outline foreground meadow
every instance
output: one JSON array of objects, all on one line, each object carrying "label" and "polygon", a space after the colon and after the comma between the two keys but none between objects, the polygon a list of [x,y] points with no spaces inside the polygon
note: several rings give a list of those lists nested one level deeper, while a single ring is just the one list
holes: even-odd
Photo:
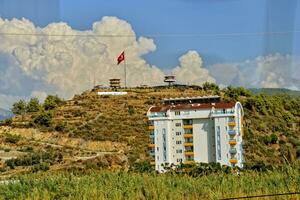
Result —
[{"label": "foreground meadow", "polygon": [[[48,172],[26,175],[15,177],[13,181],[0,184],[0,199],[62,199],[134,199],[215,199],[244,196],[292,192],[299,190],[300,186],[300,172],[299,167],[293,168],[288,167],[278,170],[263,172],[247,171],[237,175],[221,173],[213,174],[205,176],[193,177],[185,175],[124,172],[96,171],[84,174],[76,172],[58,172],[52,173]],[[276,199],[300,199],[300,196],[294,195],[282,196],[276,197]]]}]

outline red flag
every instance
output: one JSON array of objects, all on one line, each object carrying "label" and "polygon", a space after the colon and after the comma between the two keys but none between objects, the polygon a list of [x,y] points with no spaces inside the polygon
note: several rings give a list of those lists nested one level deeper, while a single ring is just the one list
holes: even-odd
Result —
[{"label": "red flag", "polygon": [[125,61],[125,55],[124,50],[119,56],[117,60],[117,64],[119,65],[124,59]]}]

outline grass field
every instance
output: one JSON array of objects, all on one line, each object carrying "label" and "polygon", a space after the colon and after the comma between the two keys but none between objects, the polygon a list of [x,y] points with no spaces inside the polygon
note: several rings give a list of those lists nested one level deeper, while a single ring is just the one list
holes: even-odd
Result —
[{"label": "grass field", "polygon": [[[300,189],[300,167],[285,167],[284,169],[266,172],[247,171],[239,175],[225,174],[221,173],[198,177],[190,177],[185,175],[144,173],[100,171],[91,172],[87,174],[65,172],[45,173],[24,175],[14,179],[18,182],[0,185],[0,199],[41,199],[45,200],[50,199],[138,199],[215,199],[253,195],[272,194],[277,193],[294,192]],[[300,199],[300,196],[294,195],[277,197],[274,199]]]}]

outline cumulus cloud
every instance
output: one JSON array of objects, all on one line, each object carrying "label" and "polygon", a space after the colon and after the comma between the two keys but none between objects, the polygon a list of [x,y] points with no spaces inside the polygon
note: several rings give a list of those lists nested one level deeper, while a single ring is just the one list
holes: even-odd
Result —
[{"label": "cumulus cloud", "polygon": [[[0,57],[1,61],[6,62],[5,66],[0,67],[0,82],[4,84],[0,86],[0,93],[10,99],[10,95],[27,96],[38,96],[42,101],[46,93],[55,93],[65,98],[69,98],[75,94],[91,88],[95,79],[97,84],[108,85],[109,78],[121,78],[124,83],[124,64],[116,66],[116,59],[121,52],[125,50],[127,65],[127,82],[128,86],[137,86],[142,84],[151,85],[159,85],[163,79],[164,74],[158,67],[148,64],[141,56],[155,50],[156,46],[151,38],[139,37],[138,39],[130,24],[123,20],[113,17],[103,17],[101,21],[95,22],[91,30],[83,31],[74,30],[65,23],[52,23],[43,28],[37,27],[30,21],[26,19],[17,20],[19,19],[5,20],[0,18],[0,32],[7,33],[24,34],[28,35],[0,35]],[[117,35],[121,37],[114,37]]]},{"label": "cumulus cloud", "polygon": [[187,53],[183,55],[179,58],[180,66],[178,66],[174,69],[172,73],[176,76],[177,81],[182,84],[202,85],[205,82],[215,82],[215,79],[210,75],[208,70],[202,66],[203,64],[202,58],[200,56],[197,51],[188,51]]},{"label": "cumulus cloud", "polygon": [[207,67],[212,75],[212,76],[216,78],[218,84],[231,85],[249,87],[281,88],[300,89],[300,58],[295,56],[286,55],[282,55],[278,53],[265,56],[260,56],[252,60],[247,60],[243,62],[235,63],[227,63],[217,64]]},{"label": "cumulus cloud", "polygon": [[[42,102],[48,94],[57,94],[66,99],[93,87],[94,78],[97,84],[108,85],[109,78],[120,78],[124,84],[124,64],[116,65],[116,59],[122,51],[125,51],[127,67],[127,86],[150,85],[161,85],[164,74],[161,69],[148,63],[143,59],[143,55],[147,54],[156,50],[156,46],[152,38],[138,37],[129,23],[115,17],[104,17],[99,21],[95,22],[90,30],[82,31],[76,30],[65,23],[52,23],[45,27],[37,27],[30,21],[26,19],[16,19],[8,20],[0,18],[0,33],[14,33],[0,35],[0,107],[9,108],[12,103],[20,98],[27,99],[31,97],[38,97]],[[183,84],[191,84],[200,85],[206,82],[216,82],[221,85],[238,85],[248,87],[284,87],[294,89],[300,89],[300,59],[287,55],[277,54],[259,57],[255,59],[236,63],[222,63],[204,67],[201,56],[195,51],[189,51],[179,58],[179,65],[172,70],[172,74],[176,75],[177,82]]]}]

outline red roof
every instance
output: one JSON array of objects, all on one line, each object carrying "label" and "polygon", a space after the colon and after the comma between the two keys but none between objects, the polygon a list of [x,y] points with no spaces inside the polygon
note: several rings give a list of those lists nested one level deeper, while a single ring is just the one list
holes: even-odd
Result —
[{"label": "red roof", "polygon": [[198,103],[192,104],[181,104],[173,105],[159,106],[155,106],[150,108],[150,112],[165,112],[169,110],[186,110],[203,109],[210,109],[213,107],[216,109],[227,109],[232,108],[236,105],[235,104],[234,102],[224,103],[226,102],[221,102],[219,103],[208,103],[196,104]]}]

